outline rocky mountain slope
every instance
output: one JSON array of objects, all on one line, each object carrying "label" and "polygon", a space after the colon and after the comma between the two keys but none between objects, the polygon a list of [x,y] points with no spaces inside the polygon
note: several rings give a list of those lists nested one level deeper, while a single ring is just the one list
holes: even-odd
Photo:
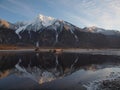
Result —
[{"label": "rocky mountain slope", "polygon": [[30,45],[32,46],[49,47],[63,47],[63,48],[67,47],[71,47],[88,48],[120,48],[120,33],[119,31],[111,30],[106,30],[101,28],[95,27],[91,27],[79,28],[65,21],[42,15],[38,15],[36,18],[31,21],[27,22],[18,22],[14,24],[10,23],[9,24],[6,20],[5,23],[6,24],[0,22],[0,44],[18,45],[22,46],[26,46]]}]

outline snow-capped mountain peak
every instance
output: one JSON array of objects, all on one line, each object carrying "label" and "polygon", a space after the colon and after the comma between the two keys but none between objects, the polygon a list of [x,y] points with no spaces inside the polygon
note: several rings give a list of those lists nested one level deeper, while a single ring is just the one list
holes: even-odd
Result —
[{"label": "snow-capped mountain peak", "polygon": [[104,29],[94,26],[90,26],[92,27],[85,27],[84,29],[88,31],[88,32],[92,32],[97,33],[104,31]]},{"label": "snow-capped mountain peak", "polygon": [[35,21],[39,21],[43,24],[42,25],[46,27],[53,24],[56,20],[55,18],[49,16],[45,16],[41,14],[39,14],[35,20]]},{"label": "snow-capped mountain peak", "polygon": [[87,28],[90,30],[92,30],[98,28],[96,26],[92,26]]},{"label": "snow-capped mountain peak", "polygon": [[20,40],[22,38],[20,34],[20,32],[25,30],[25,32],[26,30],[31,38],[31,31],[38,32],[36,31],[42,32],[42,30],[45,30],[50,29],[50,30],[55,32],[56,33],[55,38],[56,36],[55,43],[58,42],[59,31],[60,33],[63,29],[63,28],[68,31],[70,31],[73,36],[74,34],[74,39],[75,37],[76,41],[79,41],[77,36],[74,32],[74,30],[75,30],[73,25],[69,23],[62,20],[56,19],[48,16],[40,15],[42,14],[39,15],[34,19],[30,22],[29,22],[25,25],[21,27],[19,27],[16,31],[16,33],[19,37]]},{"label": "snow-capped mountain peak", "polygon": [[82,29],[88,32],[96,33],[100,33],[106,35],[120,35],[120,32],[116,30],[109,30],[97,27],[94,26],[90,27],[86,27]]},{"label": "snow-capped mountain peak", "polygon": [[37,31],[44,27],[47,27],[53,24],[54,22],[55,24],[56,19],[49,16],[46,16],[39,14],[36,18],[31,21],[27,22],[26,24],[21,27],[19,27],[16,31],[17,34],[20,34],[18,33],[24,30],[27,30],[32,31],[30,30],[35,31]]}]

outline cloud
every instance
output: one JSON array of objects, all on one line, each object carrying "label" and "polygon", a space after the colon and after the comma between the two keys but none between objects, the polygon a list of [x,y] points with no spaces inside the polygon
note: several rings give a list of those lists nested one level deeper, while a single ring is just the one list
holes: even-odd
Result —
[{"label": "cloud", "polygon": [[[36,2],[44,4],[49,6],[51,8],[47,8],[49,10],[46,10],[46,7],[45,6],[40,4],[42,8],[43,9],[39,8],[40,9],[39,11],[37,8],[35,9],[34,5],[30,4],[26,2],[22,2],[25,0],[7,0],[7,2],[11,4],[11,6],[7,4],[8,5],[1,4],[0,2],[0,8],[2,8],[11,12],[19,14],[23,16],[28,17],[30,18],[35,16],[36,12],[40,12],[40,10],[45,13],[47,12],[47,14],[53,15],[56,17],[57,17],[58,14],[59,18],[61,18],[65,20],[69,21],[75,25],[76,25],[81,27],[82,25],[85,26],[93,26],[93,25],[104,28],[109,29],[120,29],[120,0],[71,0],[52,0],[36,1]],[[35,0],[31,0],[32,3]],[[52,14],[51,11],[54,11]],[[57,14],[55,15],[53,14]]]},{"label": "cloud", "polygon": [[98,16],[96,20],[98,21],[95,21],[99,23],[99,26],[101,26],[105,28],[112,29],[119,29],[120,31],[120,24],[119,26],[120,22],[120,11],[119,13],[120,9],[120,1],[118,0],[108,0],[104,1],[104,4],[100,6],[105,6],[100,8],[101,11]]},{"label": "cloud", "polygon": [[19,0],[9,0],[9,2],[10,2],[17,6],[19,11],[23,13],[24,13],[25,16],[30,16],[28,15],[33,16],[35,15],[35,11],[32,6],[26,3],[22,2]]},{"label": "cloud", "polygon": [[91,26],[96,26],[96,23],[93,22],[88,20],[84,17],[79,15],[77,15],[73,13],[66,13],[65,15],[67,16],[65,17],[67,20],[75,25],[76,24],[82,28],[84,27]]},{"label": "cloud", "polygon": [[[95,25],[99,27],[102,27],[108,29],[120,29],[120,2],[119,0],[81,0],[81,3],[80,0],[73,0],[75,1],[67,0],[60,0],[61,4],[63,4],[65,6],[67,5],[68,8],[72,10],[71,11],[69,15],[71,16],[70,20],[73,21],[77,21],[77,23],[75,24],[79,25],[78,22],[84,23],[82,24],[88,26],[92,25]],[[65,13],[68,17],[68,12],[64,12],[64,15]]]},{"label": "cloud", "polygon": [[[35,11],[33,10],[32,6],[29,5],[25,3],[20,1],[21,0],[7,0],[7,3],[11,4],[9,5],[5,3],[1,4],[0,3],[0,8],[2,8],[10,12],[17,14],[19,14],[25,17],[29,17],[28,18],[35,15]],[[4,6],[4,4],[5,4],[5,5]]]},{"label": "cloud", "polygon": [[0,4],[0,8],[4,9],[10,12],[15,13],[15,11],[7,7],[5,7],[5,6]]}]

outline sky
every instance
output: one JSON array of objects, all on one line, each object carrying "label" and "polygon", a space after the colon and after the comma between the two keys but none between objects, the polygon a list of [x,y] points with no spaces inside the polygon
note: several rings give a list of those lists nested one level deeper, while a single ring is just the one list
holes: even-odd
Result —
[{"label": "sky", "polygon": [[28,21],[33,19],[39,15],[40,14],[53,17],[57,19],[64,20],[73,24],[81,28],[86,27],[94,26],[103,28],[108,29],[119,30],[120,32],[120,0],[0,0],[0,18],[8,21],[14,23],[18,21]]}]

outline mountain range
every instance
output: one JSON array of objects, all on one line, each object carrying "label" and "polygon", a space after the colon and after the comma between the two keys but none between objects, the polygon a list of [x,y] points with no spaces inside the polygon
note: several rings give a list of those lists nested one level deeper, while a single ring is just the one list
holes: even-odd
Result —
[{"label": "mountain range", "polygon": [[40,14],[34,19],[30,21],[21,22],[11,23],[5,20],[1,19],[0,20],[0,45],[7,45],[26,46],[49,47],[53,47],[70,48],[120,48],[120,32],[116,30],[108,30],[101,28],[93,26],[91,27],[80,28],[66,21],[57,19],[47,16],[42,15]]}]

